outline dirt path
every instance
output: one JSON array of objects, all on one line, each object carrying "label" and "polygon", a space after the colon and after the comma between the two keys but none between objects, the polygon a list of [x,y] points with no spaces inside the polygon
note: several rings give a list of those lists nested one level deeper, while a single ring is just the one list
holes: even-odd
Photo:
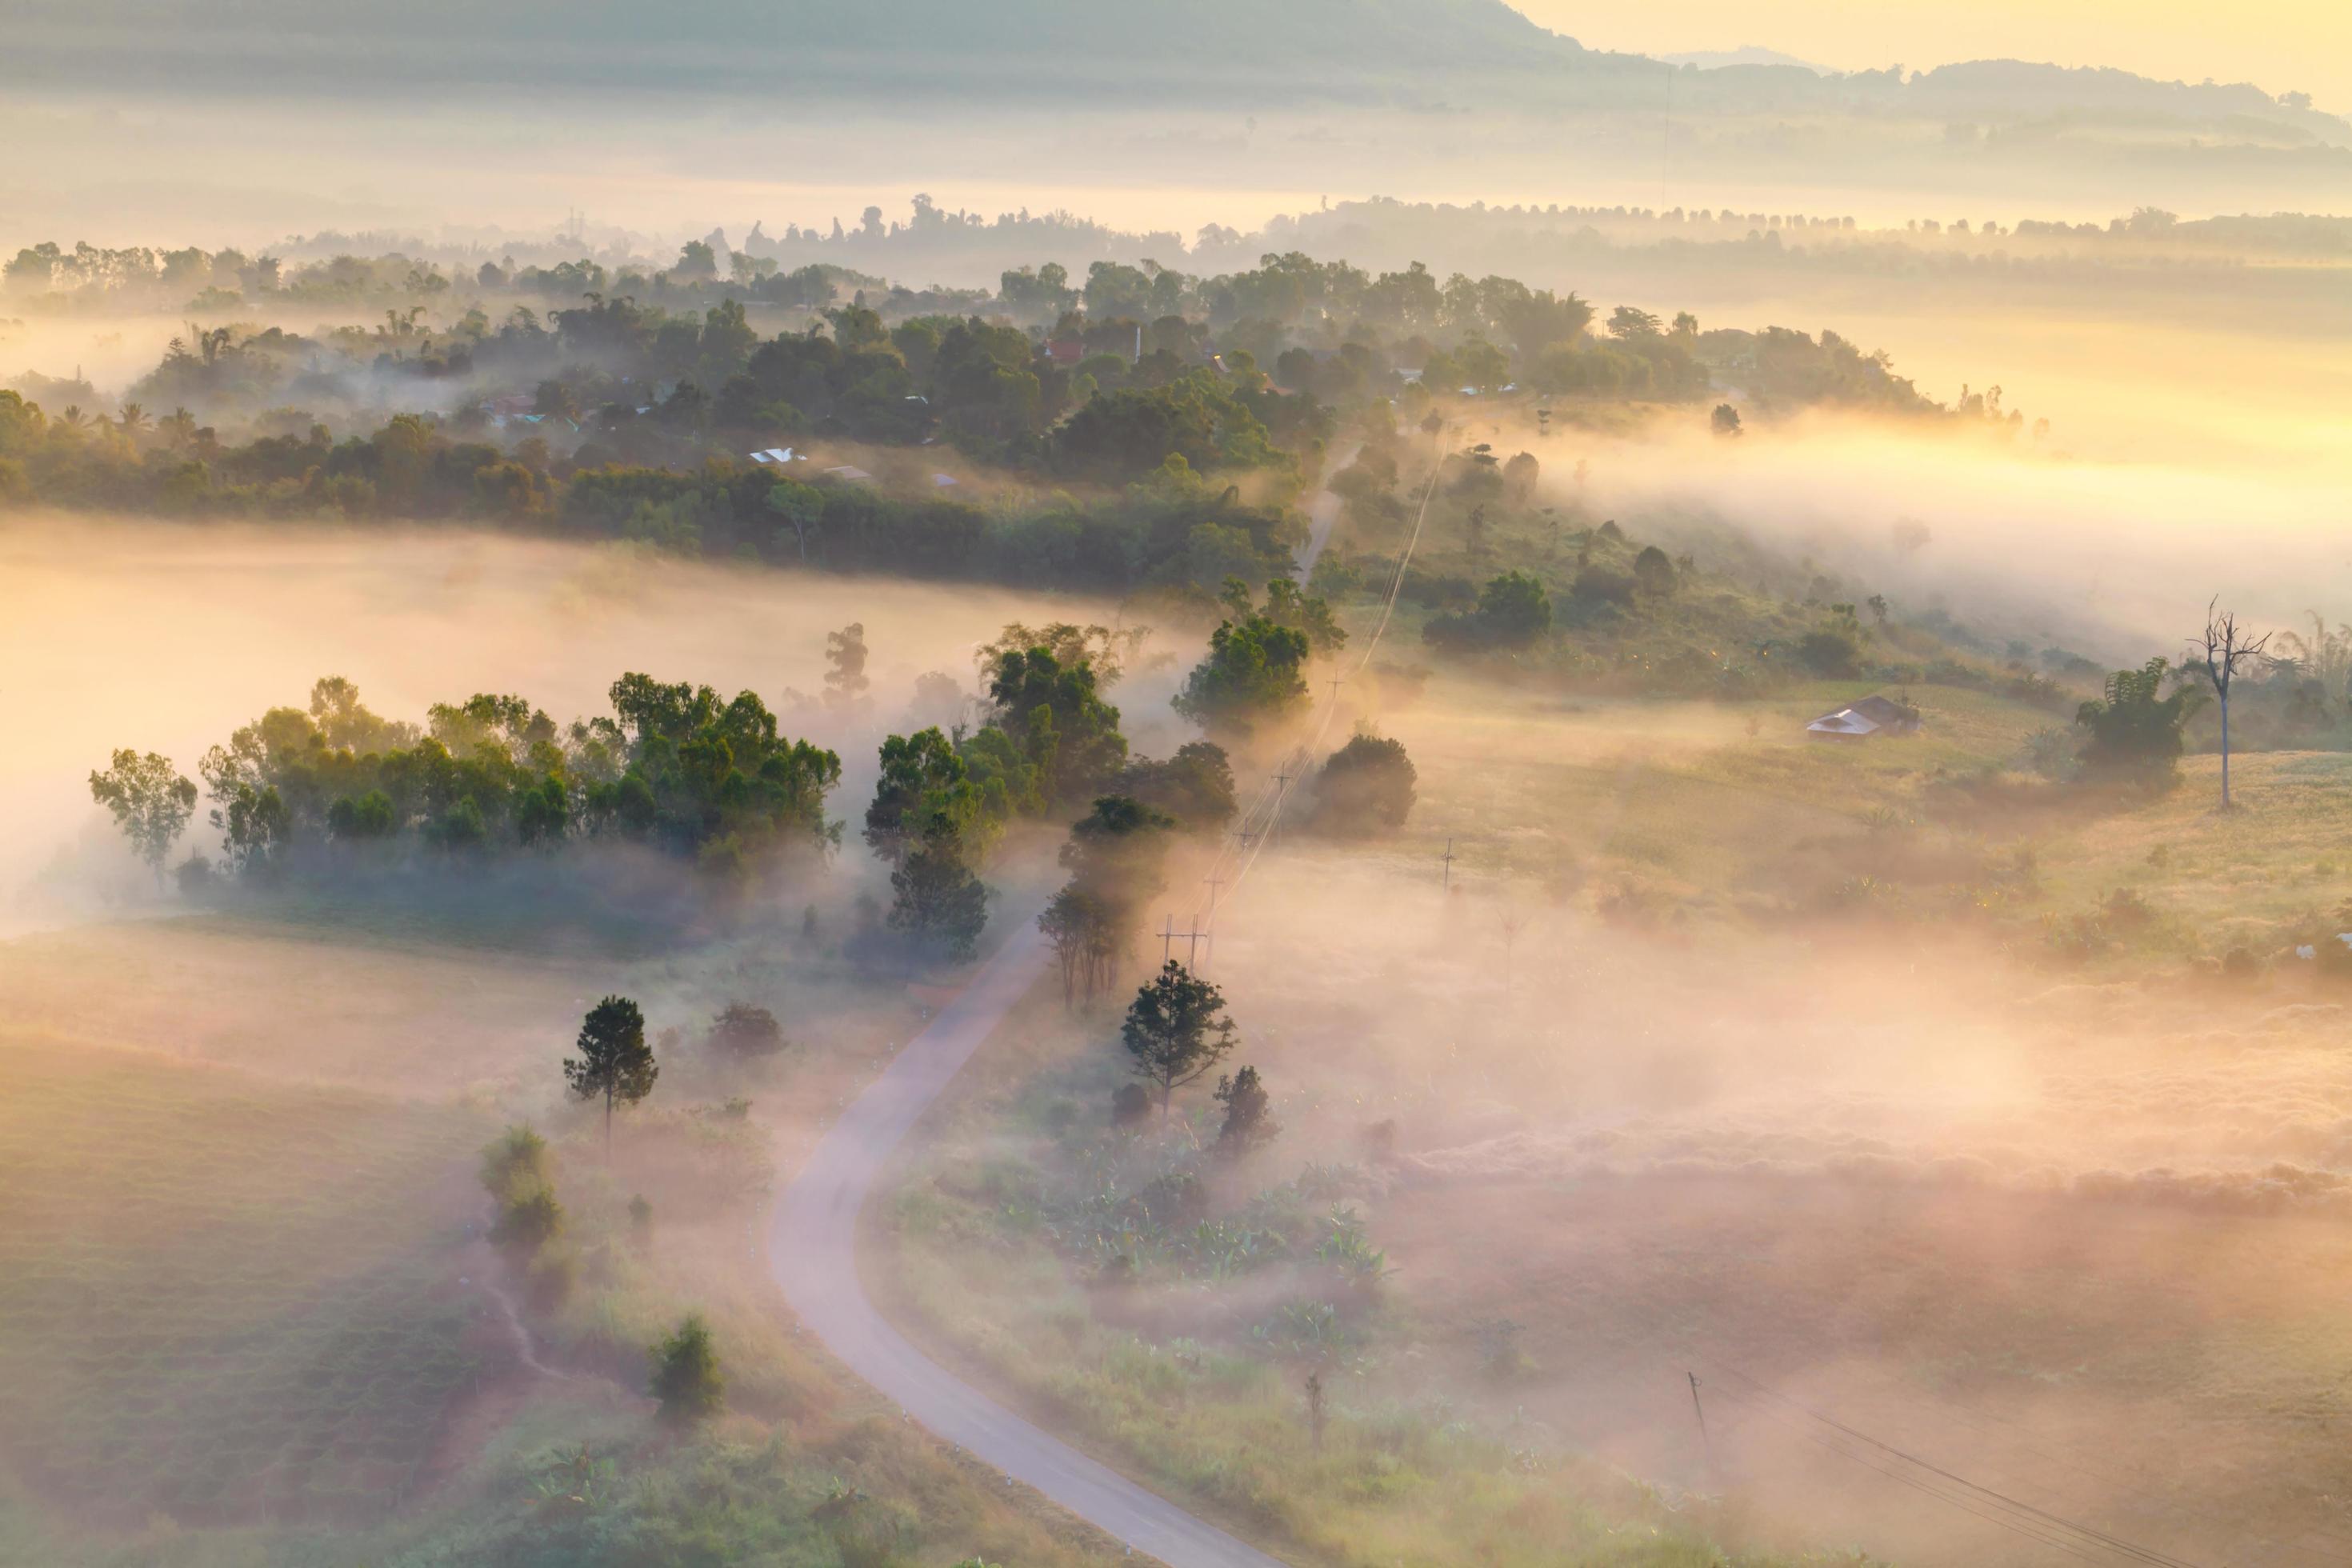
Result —
[{"label": "dirt path", "polygon": [[1032,919],[1024,919],[1002,949],[850,1106],[824,1136],[775,1208],[767,1235],[769,1270],[803,1321],[850,1370],[928,1427],[1144,1554],[1177,1568],[1275,1568],[1277,1562],[1067,1446],[970,1387],[917,1349],[884,1320],[864,1291],[856,1262],[858,1216],[876,1182],[913,1125],[1044,970],[1047,949]]}]

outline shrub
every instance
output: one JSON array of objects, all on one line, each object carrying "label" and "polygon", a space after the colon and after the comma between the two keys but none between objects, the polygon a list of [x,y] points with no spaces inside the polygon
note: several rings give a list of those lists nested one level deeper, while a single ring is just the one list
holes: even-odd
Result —
[{"label": "shrub", "polygon": [[495,1244],[526,1253],[534,1253],[562,1232],[564,1219],[562,1208],[550,1187],[540,1185],[509,1196],[502,1205],[489,1235]]},{"label": "shrub", "polygon": [[1325,831],[1354,837],[1402,828],[1414,803],[1417,773],[1401,742],[1359,733],[1328,760],[1318,777],[1313,825]]},{"label": "shrub", "polygon": [[1831,679],[1852,679],[1860,673],[1861,649],[1854,637],[1843,627],[1826,626],[1806,633],[1799,641],[1796,651],[1798,659],[1813,674]]},{"label": "shrub", "polygon": [[772,1011],[763,1007],[738,1003],[728,1005],[714,1020],[706,1037],[708,1046],[740,1059],[765,1058],[780,1052],[787,1045],[780,1024]]},{"label": "shrub", "polygon": [[1645,546],[1633,563],[1633,584],[1639,592],[1653,598],[1672,595],[1678,584],[1678,574],[1673,561],[1657,545]]},{"label": "shrub", "polygon": [[1149,1119],[1153,1108],[1150,1095],[1141,1083],[1130,1082],[1120,1084],[1112,1095],[1111,1119],[1114,1126],[1123,1128],[1138,1126]]},{"label": "shrub", "polygon": [[2159,657],[2136,670],[2116,671],[2107,679],[2101,697],[2080,704],[2076,724],[2087,732],[2079,755],[2084,776],[2093,780],[2158,787],[2169,786],[2177,775],[2190,688],[2179,687],[2168,697],[2158,696],[2169,666]]},{"label": "shrub", "polygon": [[551,1175],[548,1162],[548,1146],[544,1139],[525,1124],[509,1125],[482,1151],[480,1182],[491,1196],[503,1204],[519,1192],[551,1186]]},{"label": "shrub", "polygon": [[649,1348],[652,1368],[649,1391],[659,1402],[661,1417],[675,1424],[688,1424],[716,1414],[724,1404],[724,1380],[719,1367],[712,1335],[700,1314],[688,1314],[671,1334]]},{"label": "shrub", "polygon": [[[1467,615],[1439,616],[1425,624],[1424,640],[1436,647],[1469,651],[1486,648],[1518,648],[1536,642],[1549,631],[1552,622],[1552,608],[1540,582],[1531,575],[1512,569],[1491,579],[1481,588],[1475,608]],[[1631,579],[1626,579],[1628,597],[1631,593]]]}]

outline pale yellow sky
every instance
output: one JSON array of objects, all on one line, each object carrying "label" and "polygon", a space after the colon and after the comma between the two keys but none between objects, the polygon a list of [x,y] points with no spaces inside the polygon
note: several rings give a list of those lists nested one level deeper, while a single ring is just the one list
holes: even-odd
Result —
[{"label": "pale yellow sky", "polygon": [[2242,0],[2224,7],[2200,0],[1972,0],[1961,5],[1848,0],[1650,0],[1641,6],[1603,6],[1583,0],[1511,0],[1533,20],[1591,47],[1656,54],[1730,49],[1753,43],[1841,70],[1904,64],[1914,70],[1961,59],[1998,58],[2115,67],[2163,79],[2249,81],[2271,93],[2305,90],[2324,109],[2352,114],[2352,4],[2345,0]]}]

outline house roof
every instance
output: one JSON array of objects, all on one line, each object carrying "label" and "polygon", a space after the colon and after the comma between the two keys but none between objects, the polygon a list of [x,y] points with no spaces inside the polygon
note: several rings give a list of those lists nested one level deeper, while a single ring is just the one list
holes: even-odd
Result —
[{"label": "house roof", "polygon": [[1807,725],[1807,731],[1816,733],[1864,736],[1875,731],[1883,726],[1851,708],[1815,720]]},{"label": "house roof", "polygon": [[1827,733],[1866,734],[1881,729],[1898,730],[1916,727],[1917,712],[1885,696],[1873,694],[1811,722],[1806,728],[1811,731]]},{"label": "house roof", "polygon": [[1916,719],[1916,713],[1903,705],[1883,695],[1873,694],[1852,704],[1849,710],[1881,724],[1897,723]]}]

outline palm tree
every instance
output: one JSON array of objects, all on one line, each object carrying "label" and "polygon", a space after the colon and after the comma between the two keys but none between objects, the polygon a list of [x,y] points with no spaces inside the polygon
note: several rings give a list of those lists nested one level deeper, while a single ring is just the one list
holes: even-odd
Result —
[{"label": "palm tree", "polygon": [[78,405],[68,405],[58,417],[58,423],[68,430],[79,432],[88,427],[89,421]]},{"label": "palm tree", "polygon": [[134,401],[124,402],[120,411],[118,426],[126,436],[137,436],[151,427],[151,423],[142,405]]},{"label": "palm tree", "polygon": [[2332,701],[2344,700],[2352,690],[2352,625],[2340,624],[2331,632],[2316,611],[2306,611],[2313,629],[2308,638],[2289,631],[2279,635],[2277,641]]}]

